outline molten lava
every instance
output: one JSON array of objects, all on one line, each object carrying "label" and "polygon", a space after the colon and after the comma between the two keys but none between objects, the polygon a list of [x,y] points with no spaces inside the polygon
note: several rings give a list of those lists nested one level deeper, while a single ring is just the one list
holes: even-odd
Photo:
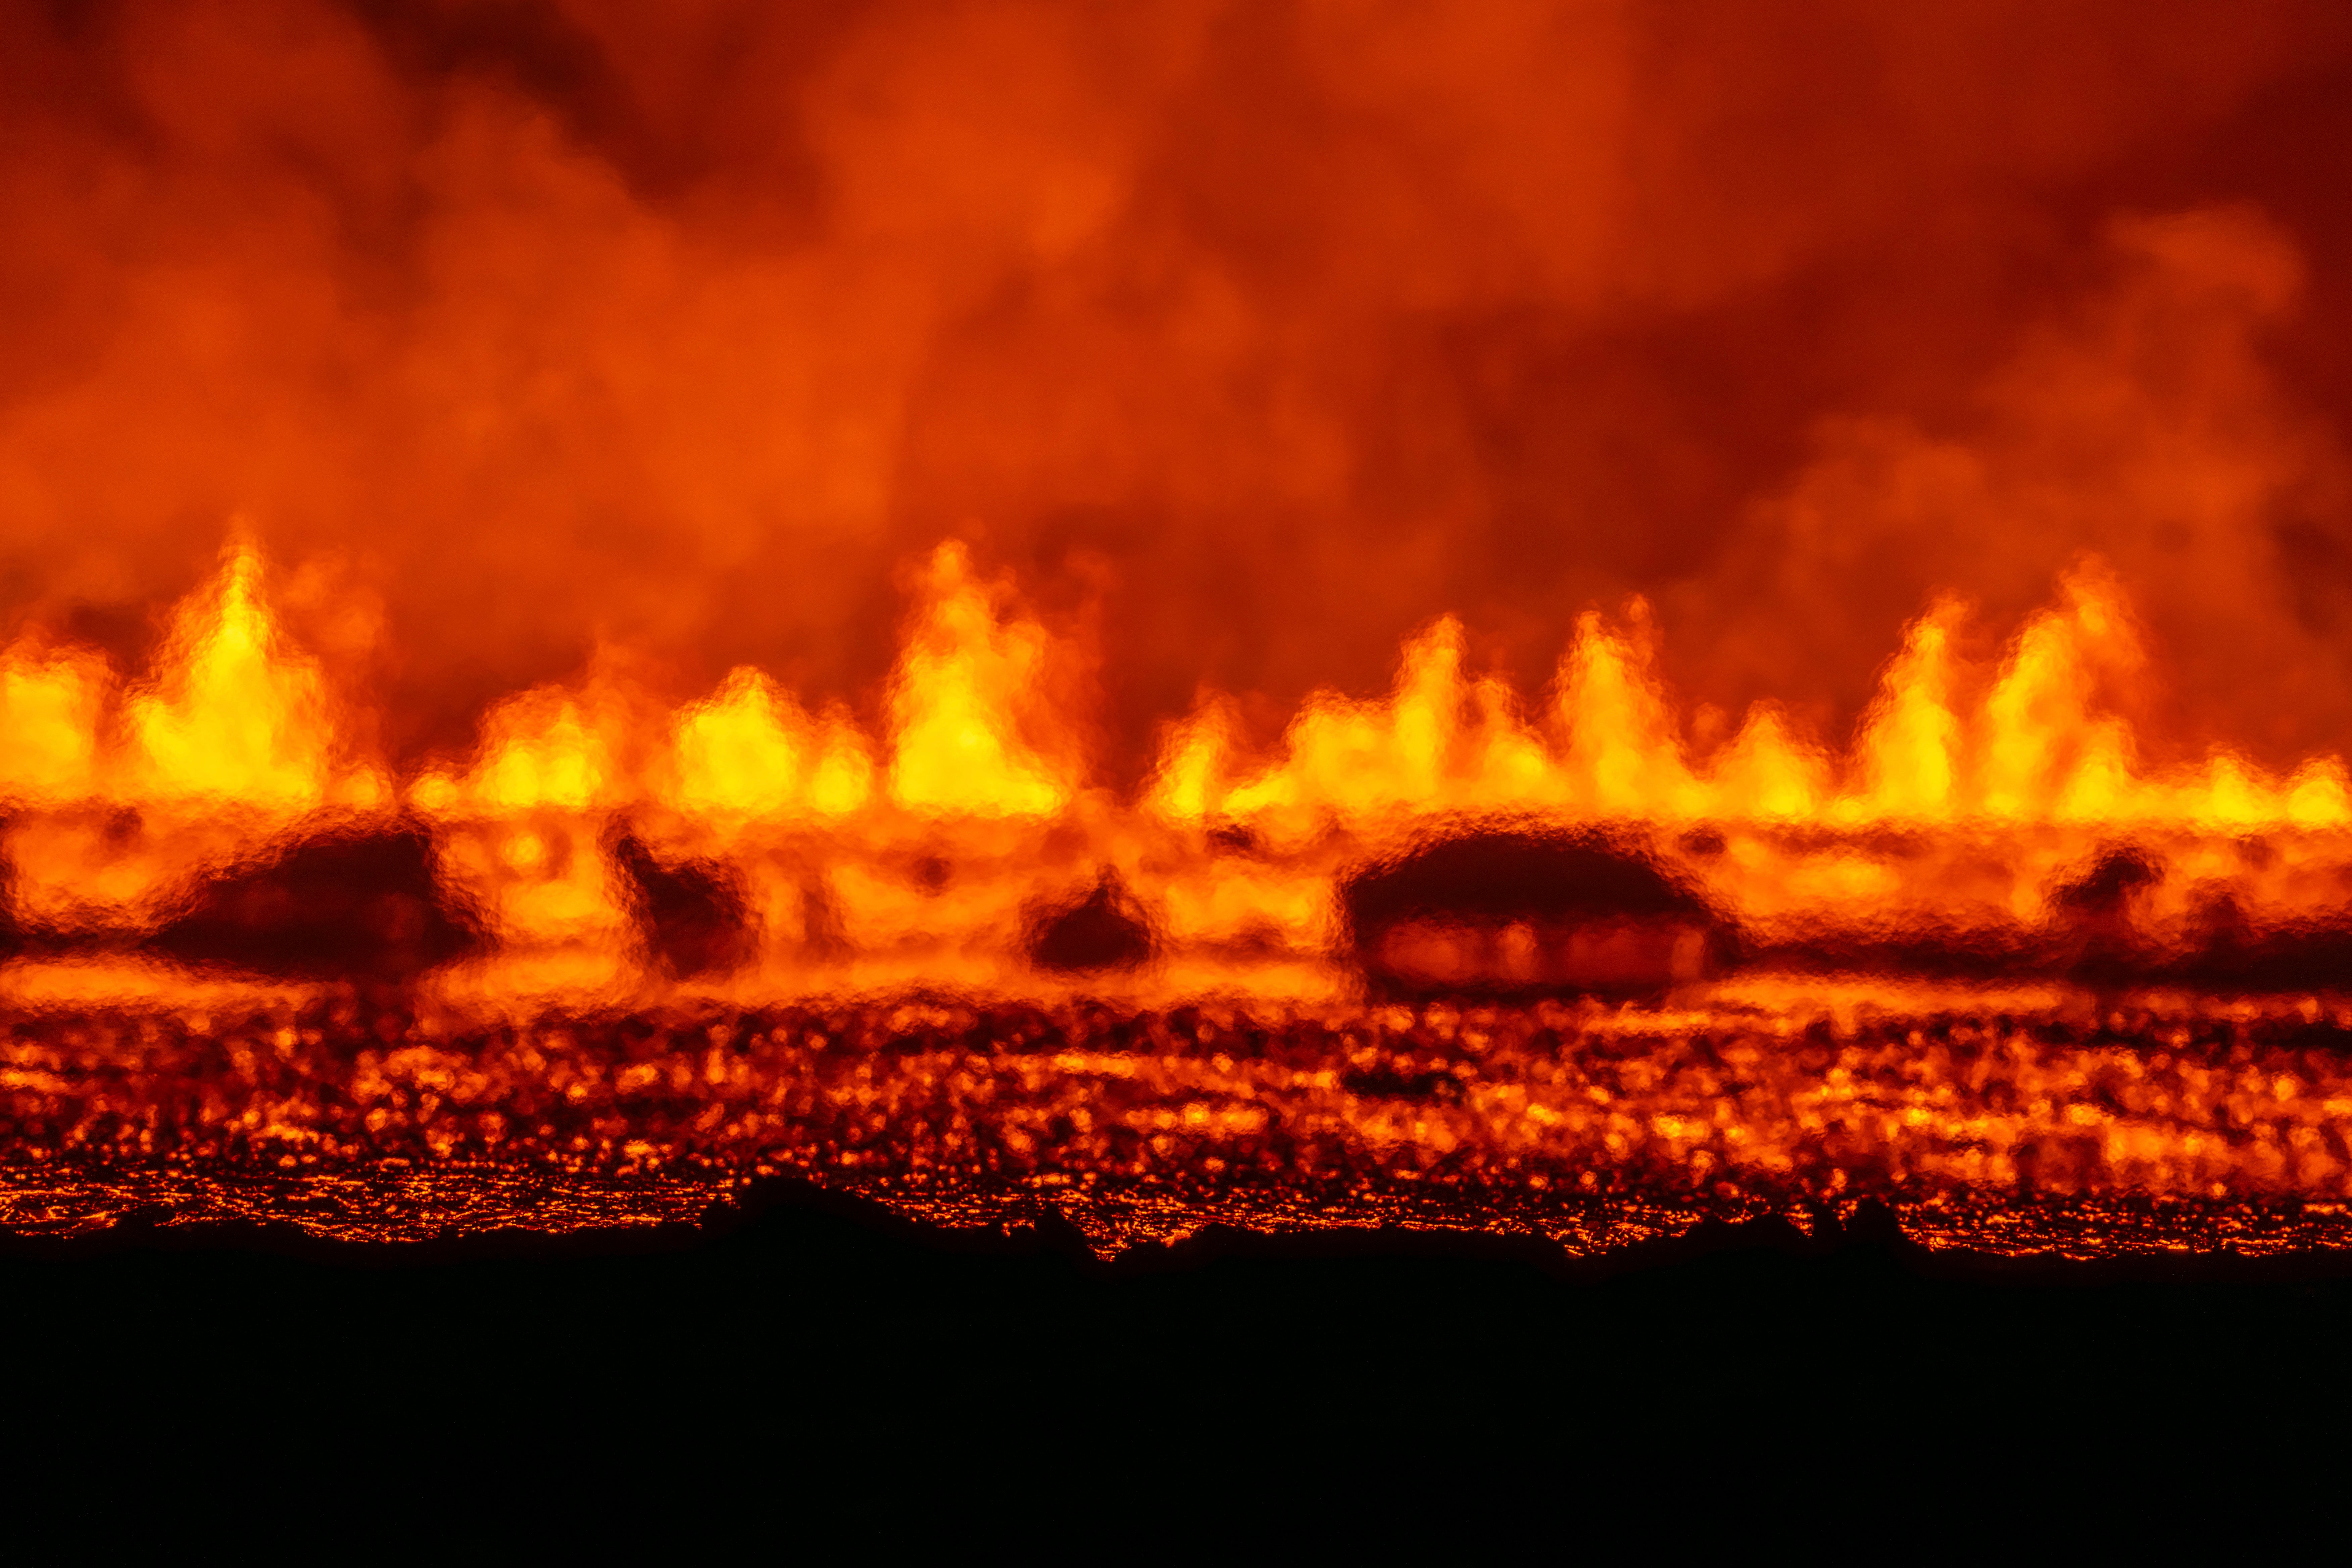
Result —
[{"label": "molten lava", "polygon": [[809,1171],[955,1218],[1078,1204],[1097,1237],[1167,1236],[1201,1222],[1518,1224],[1591,1238],[1877,1194],[1937,1235],[2006,1247],[2068,1210],[2118,1247],[2255,1223],[2310,1240],[2352,1188],[2342,1044],[2351,1027],[2352,558],[2352,237],[2332,150],[2352,136],[2352,22],[2328,0],[2037,5],[1194,0],[624,4],[132,0],[0,11],[0,1224],[74,1228],[131,1204],[408,1236],[498,1213],[556,1226],[697,1203],[762,1171]]},{"label": "molten lava", "polygon": [[[1850,748],[1832,755],[1764,704],[1709,754],[1696,756],[1643,647],[1588,615],[1541,704],[1464,668],[1462,629],[1445,619],[1412,639],[1386,699],[1312,698],[1270,756],[1244,755],[1220,696],[1168,728],[1160,761],[1129,800],[1091,784],[1082,714],[1055,709],[1044,672],[1076,658],[951,543],[930,559],[877,736],[838,709],[816,717],[763,671],[739,668],[709,697],[671,710],[618,664],[493,705],[473,757],[397,779],[349,739],[375,728],[285,636],[263,595],[261,562],[244,545],[179,613],[158,668],[128,684],[95,651],[30,638],[7,654],[10,922],[43,986],[81,973],[96,995],[161,1000],[177,981],[151,962],[110,983],[100,954],[138,948],[154,961],[199,904],[215,925],[271,895],[222,893],[334,843],[427,846],[433,921],[473,932],[467,953],[425,976],[434,995],[497,1013],[653,1005],[681,996],[753,1006],[919,986],[1045,1005],[1084,994],[1143,1006],[1214,1000],[1325,1005],[1391,987],[1673,995],[1735,973],[1792,971],[2069,977],[2105,988],[2189,979],[2264,991],[2332,989],[2352,890],[2352,799],[2339,758],[2314,758],[2282,778],[2226,750],[2193,766],[2149,767],[2113,701],[2146,670],[2121,590],[2092,563],[2071,574],[1990,668],[1967,668],[1952,651],[1958,608],[1939,605],[1911,627]],[[421,872],[384,870],[386,898],[425,899]]]},{"label": "molten lava", "polygon": [[[130,682],[93,650],[28,639],[0,668],[10,710],[10,1126],[42,1176],[9,1200],[21,1222],[66,1173],[128,1156],[181,1160],[217,1213],[224,1172],[335,1170],[342,1182],[442,1159],[451,1181],[520,1161],[605,1176],[688,1168],[688,1195],[761,1170],[835,1168],[951,1215],[1065,1183],[1176,1205],[1111,1230],[1160,1236],[1265,1201],[1291,1217],[1391,1215],[1414,1182],[1473,1182],[1480,1223],[1530,1223],[1527,1205],[1643,1192],[1683,1219],[1834,1199],[1858,1181],[1985,1247],[2003,1235],[1988,1191],[2336,1194],[2352,1179],[2336,1120],[2345,964],[2352,955],[2352,807],[2336,758],[2271,777],[2232,753],[2171,772],[2144,766],[2101,684],[2142,672],[2126,604],[2095,566],[2077,571],[1989,670],[1958,664],[1947,605],[1914,625],[1851,749],[1833,757],[1763,707],[1712,754],[1694,757],[1638,646],[1588,616],[1543,706],[1465,669],[1454,622],[1414,637],[1386,700],[1314,699],[1268,758],[1242,755],[1218,697],[1169,729],[1161,761],[1133,800],[1094,787],[1070,742],[1084,716],[1039,709],[1040,672],[1068,653],[951,543],[930,560],[878,737],[740,668],[710,697],[668,710],[615,667],[494,705],[474,756],[397,780],[349,740],[371,726],[286,637],[247,545],[176,616],[160,668]],[[354,1234],[409,1234],[426,1221],[379,1195]]]}]

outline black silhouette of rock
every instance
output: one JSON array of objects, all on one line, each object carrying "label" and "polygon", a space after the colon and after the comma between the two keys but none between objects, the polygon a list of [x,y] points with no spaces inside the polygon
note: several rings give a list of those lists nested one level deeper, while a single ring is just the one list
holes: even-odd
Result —
[{"label": "black silhouette of rock", "polygon": [[1065,973],[1101,972],[1135,967],[1150,960],[1153,945],[1150,923],[1115,876],[1106,872],[1092,891],[1076,903],[1034,910],[1027,923],[1027,950],[1033,963],[1042,969]]},{"label": "black silhouette of rock", "polygon": [[2162,868],[2145,851],[2127,845],[2105,849],[2086,873],[2053,889],[2049,895],[2057,963],[2073,978],[2097,986],[2116,986],[2149,971],[2157,956],[2133,921],[2135,896],[2163,880]]},{"label": "black silhouette of rock", "polygon": [[474,948],[480,936],[469,911],[452,904],[436,880],[428,839],[417,829],[402,829],[311,838],[296,844],[273,859],[234,871],[202,886],[184,908],[139,946],[184,963],[268,976],[404,979]]},{"label": "black silhouette of rock", "polygon": [[1671,916],[1710,918],[1711,910],[1696,893],[1667,875],[1654,859],[1597,837],[1526,832],[1486,832],[1444,839],[1349,879],[1342,894],[1347,912],[1360,931],[1370,924],[1412,914],[1450,914],[1555,919]]},{"label": "black silhouette of rock", "polygon": [[1359,873],[1342,884],[1341,900],[1354,952],[1378,989],[1402,994],[1506,994],[1554,991],[1639,994],[1697,977],[1720,963],[1729,950],[1729,931],[1706,901],[1643,853],[1595,835],[1484,832],[1444,839]]},{"label": "black silhouette of rock", "polygon": [[2050,897],[2053,907],[2081,916],[2111,916],[2124,910],[2132,894],[2162,879],[2162,870],[2147,853],[2129,846],[2107,848],[2085,875],[2057,889]]},{"label": "black silhouette of rock", "polygon": [[662,972],[681,978],[725,973],[750,960],[755,944],[747,902],[739,886],[719,866],[695,860],[671,866],[659,861],[634,833],[623,832],[614,840],[613,857],[629,889],[631,908],[648,957]]}]

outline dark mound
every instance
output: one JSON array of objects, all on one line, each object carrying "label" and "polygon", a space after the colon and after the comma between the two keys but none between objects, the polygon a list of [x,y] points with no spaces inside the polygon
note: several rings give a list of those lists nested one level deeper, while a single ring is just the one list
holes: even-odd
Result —
[{"label": "dark mound", "polygon": [[755,944],[747,902],[739,885],[719,868],[701,861],[665,866],[633,833],[623,832],[612,846],[614,861],[629,886],[630,900],[647,954],[657,967],[677,978],[724,973],[748,962]]},{"label": "dark mound", "polygon": [[237,871],[203,886],[186,909],[140,946],[186,963],[277,977],[404,978],[474,948],[480,935],[467,912],[451,905],[436,881],[428,839],[414,829],[311,839],[299,843],[273,861]]},{"label": "dark mound", "polygon": [[1596,837],[1525,833],[1486,833],[1443,840],[1349,879],[1341,889],[1344,909],[1359,942],[1377,927],[1409,918],[1573,921],[1682,918],[1709,923],[1716,916],[1706,901],[1645,856]]},{"label": "dark mound", "polygon": [[[1730,934],[1711,905],[1643,852],[1597,836],[1491,831],[1445,839],[1369,868],[1344,881],[1339,892],[1354,951],[1377,986],[1400,993],[1436,990],[1506,993],[1547,990],[1649,990],[1665,982],[1664,952],[1623,958],[1561,956],[1560,944],[1612,930],[1703,932],[1709,956],[1718,961],[1729,952]],[[1390,940],[1417,925],[1462,933],[1474,946],[1459,972],[1436,983],[1391,960]],[[1492,934],[1512,924],[1525,925],[1545,949],[1517,968],[1497,955]]]},{"label": "dark mound", "polygon": [[2053,907],[2076,916],[2114,916],[2124,910],[2135,893],[2161,880],[2162,870],[2144,851],[2126,846],[2106,849],[2085,875],[2056,889],[2050,896]]},{"label": "dark mound", "polygon": [[1075,903],[1034,910],[1027,922],[1027,949],[1033,963],[1045,970],[1066,973],[1114,970],[1137,966],[1150,961],[1153,938],[1147,920],[1115,876],[1107,872],[1086,898]]},{"label": "dark mound", "polygon": [[2206,900],[2185,935],[2162,939],[2136,923],[2137,895],[2165,880],[2165,867],[2146,851],[2127,846],[2107,849],[2084,876],[2055,889],[2050,898],[2055,920],[2057,959],[2071,978],[2099,986],[2156,982],[2185,984],[2217,993],[2341,988],[2352,982],[2352,925],[2343,917],[2259,930],[2228,893]]}]

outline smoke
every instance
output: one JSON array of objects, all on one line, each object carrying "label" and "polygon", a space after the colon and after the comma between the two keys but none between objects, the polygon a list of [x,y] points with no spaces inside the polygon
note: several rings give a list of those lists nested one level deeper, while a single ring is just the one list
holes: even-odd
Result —
[{"label": "smoke", "polygon": [[1220,0],[633,4],[624,0],[125,0],[0,10],[0,605],[136,658],[236,525],[267,543],[302,635],[379,704],[397,753],[460,742],[495,695],[579,668],[599,643],[637,648],[685,695],[750,660],[805,694],[879,709],[908,564],[953,535],[1101,649],[1113,774],[1132,777],[1152,729],[1210,681],[1279,714],[1313,685],[1383,686],[1402,635],[1449,608],[1470,623],[1474,656],[1541,680],[1582,609],[1646,594],[1685,692],[1727,705],[1769,692],[1840,726],[1931,591],[1972,596],[1989,637],[2036,601],[2076,552],[2100,551],[2142,605],[2173,684],[2179,733],[2285,751],[2351,742],[2352,508],[2342,478],[2352,310],[2332,262],[2349,248],[2327,151],[2352,135],[2352,26],[2327,2],[1686,4]]},{"label": "smoke", "polygon": [[1815,455],[1784,490],[1756,502],[1715,571],[1679,584],[1675,603],[1717,629],[1697,664],[1709,689],[1750,698],[1808,687],[1851,646],[1856,605],[1896,609],[1955,587],[1977,600],[1980,632],[2010,625],[2050,593],[2053,579],[2085,552],[2112,567],[2122,590],[2166,633],[2175,686],[2156,732],[2183,747],[2228,741],[2280,757],[2352,735],[2352,682],[2340,637],[2344,527],[2352,515],[2344,454],[2323,420],[2286,400],[2262,359],[2262,340],[2290,319],[2303,292],[2303,272],[2290,238],[2251,209],[2215,208],[2114,221],[2104,238],[2102,282],[2079,304],[2019,331],[2012,353],[1971,388],[1968,409],[1939,430],[1893,415],[1832,416],[1815,426]]}]

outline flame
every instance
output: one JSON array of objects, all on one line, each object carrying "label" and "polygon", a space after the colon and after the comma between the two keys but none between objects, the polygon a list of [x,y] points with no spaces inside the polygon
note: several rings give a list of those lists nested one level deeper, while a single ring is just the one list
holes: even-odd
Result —
[{"label": "flame", "polygon": [[117,678],[102,657],[91,651],[59,651],[24,642],[0,656],[0,710],[8,741],[0,767],[0,785],[11,798],[50,804],[206,805],[287,818],[332,804],[371,807],[387,800],[388,782],[381,767],[347,758],[322,670],[317,662],[289,647],[264,595],[262,561],[251,544],[232,544],[216,578],[175,609],[156,675],[115,702]]},{"label": "flame", "polygon": [[887,784],[892,800],[912,810],[988,816],[1039,816],[1060,809],[1073,794],[1070,781],[1058,777],[1019,735],[1020,710],[1044,673],[1049,646],[1045,632],[1034,621],[1000,618],[986,592],[971,578],[968,552],[951,542],[933,554],[923,581],[924,600],[892,687],[888,713],[894,742]]},{"label": "flame", "polygon": [[22,644],[0,656],[0,732],[8,737],[5,748],[0,750],[0,793],[16,801],[55,805],[88,798],[95,793],[99,755],[99,725],[112,674],[102,658],[83,651],[60,652]]},{"label": "flame", "polygon": [[210,600],[182,606],[171,636],[177,647],[165,657],[163,678],[153,689],[133,694],[124,712],[129,778],[150,794],[222,797],[266,808],[303,810],[324,801],[329,779],[331,730],[322,708],[321,679],[317,665],[278,647],[278,630],[260,595],[260,560],[248,547],[231,551]]},{"label": "flame", "polygon": [[1888,668],[1878,699],[1865,721],[1854,749],[1861,798],[1855,815],[1874,806],[1891,816],[1933,819],[1948,814],[1955,805],[1963,725],[1953,709],[1955,672],[1951,646],[1953,626],[1963,612],[1958,604],[1947,602],[1935,606],[1907,629],[1903,649]]},{"label": "flame", "polygon": [[7,737],[0,789],[27,810],[5,828],[16,913],[34,925],[73,929],[152,925],[193,883],[218,867],[254,856],[326,813],[373,815],[390,803],[391,783],[382,765],[353,752],[319,663],[290,647],[264,596],[262,562],[250,543],[231,544],[215,578],[175,609],[152,679],[127,689],[95,651],[56,651],[25,640],[0,656],[0,690]]},{"label": "flame", "polygon": [[750,821],[809,816],[835,819],[864,808],[873,797],[875,768],[868,744],[845,711],[835,709],[818,721],[764,673],[749,666],[732,669],[713,696],[679,712],[671,746],[674,770],[669,797],[683,811],[698,816]]},{"label": "flame", "polygon": [[[241,542],[175,613],[154,670],[127,685],[100,655],[28,635],[0,658],[1,778],[17,808],[5,833],[17,921],[63,932],[152,928],[204,878],[310,834],[422,824],[445,888],[486,921],[494,952],[468,973],[479,997],[656,984],[643,931],[646,874],[735,889],[751,955],[712,984],[761,994],[941,982],[1049,996],[1076,983],[1039,972],[1021,945],[1038,914],[1113,886],[1157,934],[1156,963],[1082,984],[1163,998],[1190,987],[1314,998],[1349,985],[1334,891],[1354,868],[1480,823],[1632,832],[1766,946],[1847,931],[2041,931],[2059,917],[2059,892],[2120,837],[2163,862],[2131,895],[2136,941],[2192,941],[2220,898],[2262,930],[2343,918],[2336,889],[2352,871],[2352,774],[2332,755],[2276,776],[2233,750],[2158,767],[2127,714],[2153,678],[2123,588],[2094,560],[2071,570],[1989,668],[1958,657],[1967,606],[1939,599],[1909,626],[1847,749],[1836,753],[1764,701],[1712,751],[1695,746],[1660,674],[1647,605],[1580,617],[1548,700],[1530,704],[1501,677],[1468,671],[1465,626],[1444,616],[1408,638],[1388,694],[1310,696],[1269,755],[1247,754],[1231,698],[1210,689],[1163,734],[1157,765],[1129,801],[1091,784],[1066,672],[1083,662],[952,541],[925,561],[876,734],[838,705],[816,713],[761,669],[738,667],[705,697],[670,704],[626,658],[602,657],[578,685],[533,688],[492,705],[469,759],[425,767],[399,784],[348,739],[373,728],[318,661],[292,646],[268,601],[259,554]],[[1447,974],[1580,973],[1577,952],[1685,952],[1688,935],[1554,933],[1524,923],[1475,938],[1437,930],[1394,939]],[[1715,848],[1675,847],[1704,828]]]}]

